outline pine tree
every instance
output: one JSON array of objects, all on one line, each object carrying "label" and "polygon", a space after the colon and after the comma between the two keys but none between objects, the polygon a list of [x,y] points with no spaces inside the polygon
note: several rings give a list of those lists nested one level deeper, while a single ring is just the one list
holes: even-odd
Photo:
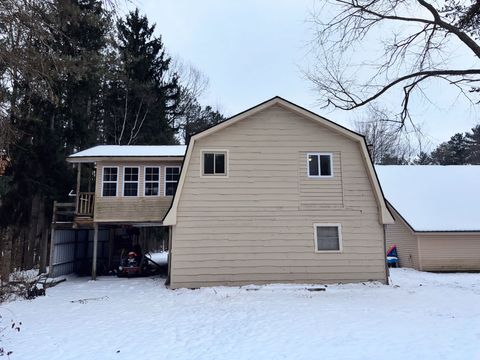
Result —
[{"label": "pine tree", "polygon": [[[15,227],[12,248],[16,249],[12,255],[14,265],[29,268],[39,261],[40,247],[46,243],[46,232],[52,201],[64,199],[73,183],[73,175],[64,158],[73,148],[86,146],[95,130],[89,127],[88,109],[89,99],[95,98],[96,94],[92,85],[96,80],[90,61],[95,65],[95,57],[101,56],[103,25],[101,20],[105,13],[98,0],[52,0],[48,1],[35,1],[18,3],[13,16],[3,19],[9,22],[6,27],[0,27],[0,32],[8,39],[13,39],[6,48],[1,49],[8,75],[2,79],[10,83],[7,99],[9,124],[18,135],[9,148],[10,163],[5,173],[12,178],[2,199],[0,211],[0,220],[3,226]],[[23,22],[17,22],[16,18],[21,18]]]},{"label": "pine tree", "polygon": [[432,159],[435,164],[444,165],[460,165],[467,164],[467,160],[468,152],[466,139],[461,133],[457,133],[450,138],[450,140],[439,145],[431,154]]},{"label": "pine tree", "polygon": [[99,142],[99,132],[102,121],[102,98],[101,87],[107,70],[105,58],[105,52],[107,48],[107,36],[112,24],[108,18],[108,13],[103,9],[101,1],[95,0],[58,1],[57,21],[62,31],[56,42],[60,54],[67,63],[71,63],[59,85],[62,90],[62,100],[60,104],[58,121],[64,123],[64,133],[67,155],[75,150],[82,149],[95,145]]},{"label": "pine tree", "polygon": [[379,164],[384,165],[406,165],[408,164],[408,160],[404,157],[403,156],[390,153],[385,153],[380,160]]},{"label": "pine tree", "polygon": [[467,132],[465,135],[465,139],[467,151],[467,164],[480,164],[480,124],[472,128],[471,132]]},{"label": "pine tree", "polygon": [[209,106],[202,108],[200,104],[196,100],[195,103],[189,107],[185,115],[184,113],[184,118],[183,122],[180,127],[182,133],[183,139],[185,144],[188,144],[191,136],[219,123],[225,120],[224,116],[218,111],[213,109]]},{"label": "pine tree", "polygon": [[146,16],[141,16],[137,8],[136,10],[128,14],[125,20],[119,20],[117,24],[118,32],[118,60],[119,64],[116,68],[116,79],[111,82],[108,101],[111,105],[109,118],[105,122],[106,141],[110,143],[125,144],[175,144],[175,129],[171,119],[178,107],[179,91],[178,80],[175,74],[169,75],[168,71],[171,59],[166,54],[161,38],[154,36],[155,25],[150,25]]},{"label": "pine tree", "polygon": [[429,154],[425,152],[421,151],[417,156],[413,162],[414,165],[430,165],[434,162],[433,161]]}]

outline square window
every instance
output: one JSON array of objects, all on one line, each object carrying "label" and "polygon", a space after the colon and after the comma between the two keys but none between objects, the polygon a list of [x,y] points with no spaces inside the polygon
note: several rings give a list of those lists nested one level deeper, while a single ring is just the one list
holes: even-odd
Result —
[{"label": "square window", "polygon": [[226,151],[204,151],[202,159],[202,175],[207,176],[211,175],[220,176],[227,176],[227,155]]},{"label": "square window", "polygon": [[308,177],[333,177],[332,164],[332,154],[316,153],[311,154],[307,154],[307,159]]},{"label": "square window", "polygon": [[341,250],[341,236],[340,231],[341,225],[318,224],[314,224],[315,232],[315,243],[316,251],[319,252],[327,251],[340,252]]}]

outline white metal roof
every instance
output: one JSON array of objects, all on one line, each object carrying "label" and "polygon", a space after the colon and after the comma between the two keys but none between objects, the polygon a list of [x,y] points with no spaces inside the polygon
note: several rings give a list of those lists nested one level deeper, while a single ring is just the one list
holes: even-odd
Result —
[{"label": "white metal roof", "polygon": [[480,231],[480,165],[453,166],[419,165],[415,166],[411,165],[388,165],[375,167],[385,196],[388,201],[410,225],[415,231]]},{"label": "white metal roof", "polygon": [[185,155],[186,147],[185,145],[99,145],[70,155],[69,158],[82,158],[87,157],[91,158],[102,157],[163,157],[167,156],[178,157]]}]

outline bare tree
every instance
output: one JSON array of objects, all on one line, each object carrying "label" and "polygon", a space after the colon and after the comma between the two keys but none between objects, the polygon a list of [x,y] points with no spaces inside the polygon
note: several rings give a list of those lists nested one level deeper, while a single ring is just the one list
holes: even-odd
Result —
[{"label": "bare tree", "polygon": [[391,116],[386,110],[375,106],[369,105],[365,118],[357,119],[353,124],[354,130],[365,136],[369,149],[372,160],[375,164],[392,163],[408,163],[421,146],[421,136],[419,136],[419,128],[409,131],[400,123],[390,120]]},{"label": "bare tree", "polygon": [[[437,79],[455,87],[472,103],[476,102],[475,93],[479,91],[475,86],[480,80],[480,46],[479,42],[480,30],[480,0],[444,0],[441,5],[425,0],[329,0],[321,3],[324,5],[312,12],[312,21],[316,30],[312,45],[316,56],[316,62],[306,74],[320,94],[322,104],[345,110],[352,110],[366,105],[375,101],[390,91],[401,91],[401,109],[398,114],[398,120],[403,125],[410,117],[409,107],[413,92],[423,92],[421,85],[432,79]],[[453,49],[462,49],[471,55],[472,61],[478,65],[471,67],[452,64],[451,56]]]}]

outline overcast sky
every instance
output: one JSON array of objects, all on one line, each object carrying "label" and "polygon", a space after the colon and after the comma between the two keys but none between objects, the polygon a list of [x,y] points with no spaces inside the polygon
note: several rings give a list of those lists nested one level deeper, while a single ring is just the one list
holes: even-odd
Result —
[{"label": "overcast sky", "polygon": [[[189,0],[136,0],[135,4],[157,25],[157,34],[161,34],[167,49],[170,54],[192,64],[209,78],[209,88],[201,102],[217,106],[227,116],[233,115],[276,95],[281,96],[337,122],[351,127],[352,121],[362,115],[336,110],[318,108],[318,95],[312,88],[312,84],[304,78],[301,70],[306,68],[311,60],[308,54],[312,33],[311,25],[307,22],[314,0],[244,0],[240,1],[206,0],[199,1]],[[453,133],[467,131],[475,124],[480,122],[476,108],[468,104],[462,99],[455,101],[456,93],[446,85],[437,83],[425,89],[434,105],[425,100],[420,99],[414,102],[414,115],[431,142],[435,144],[448,139]],[[393,106],[392,102],[391,98],[386,106]]]}]

